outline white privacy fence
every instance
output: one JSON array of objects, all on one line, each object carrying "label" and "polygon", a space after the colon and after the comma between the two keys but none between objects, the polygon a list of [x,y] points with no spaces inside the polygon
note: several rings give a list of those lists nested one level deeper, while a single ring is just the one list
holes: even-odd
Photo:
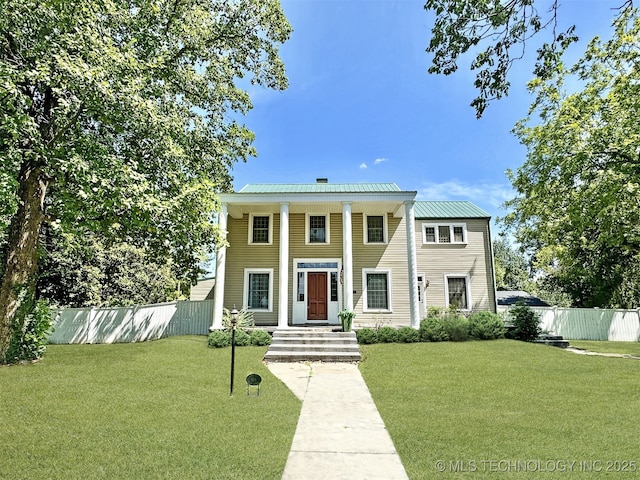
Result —
[{"label": "white privacy fence", "polygon": [[[80,343],[107,343],[138,342],[170,336],[195,334],[200,335],[207,335],[213,319],[213,300],[187,301],[133,307],[101,308],[72,308],[54,311],[55,319],[55,330],[48,339],[49,343],[59,344]],[[541,326],[543,330],[570,340],[591,340],[640,341],[640,310],[581,309],[577,308],[547,307],[531,307],[541,318]]]},{"label": "white privacy fence", "polygon": [[541,328],[555,335],[560,335],[569,340],[598,340],[621,341],[640,341],[640,309],[631,310],[549,307],[532,307],[530,308],[541,316]]},{"label": "white privacy fence", "polygon": [[170,336],[194,334],[207,334],[213,318],[213,301],[185,301],[143,306],[106,308],[74,308],[55,310],[54,332],[49,336],[48,341],[53,344],[138,342]]}]

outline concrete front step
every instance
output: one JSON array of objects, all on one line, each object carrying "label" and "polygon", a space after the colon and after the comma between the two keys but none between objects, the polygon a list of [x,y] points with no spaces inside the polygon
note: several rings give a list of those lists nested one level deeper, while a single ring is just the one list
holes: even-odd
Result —
[{"label": "concrete front step", "polygon": [[340,348],[335,348],[337,345],[315,344],[271,344],[269,350],[270,351],[281,351],[302,352],[306,351],[313,352],[329,352],[333,351],[346,352],[359,352],[359,346],[348,344],[340,345]]},{"label": "concrete front step", "polygon": [[336,362],[355,362],[361,359],[355,332],[332,332],[325,329],[295,328],[287,329],[279,329],[274,332],[272,342],[264,358],[265,361],[280,362],[315,361]]},{"label": "concrete front step", "polygon": [[544,344],[548,346],[552,346],[561,348],[565,348],[569,347],[569,341],[564,340],[562,336],[548,335],[544,334],[539,336],[535,341],[535,343],[539,343]]}]

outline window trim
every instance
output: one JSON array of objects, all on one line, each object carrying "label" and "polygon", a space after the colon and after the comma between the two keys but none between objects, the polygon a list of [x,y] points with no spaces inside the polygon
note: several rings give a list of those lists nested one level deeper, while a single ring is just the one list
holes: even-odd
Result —
[{"label": "window trim", "polygon": [[[387,214],[380,214],[376,215],[370,214],[363,214],[363,244],[368,245],[384,245],[388,244],[388,235]],[[382,227],[383,229],[383,241],[379,242],[368,242],[368,217],[382,217],[383,223]]]},{"label": "window trim", "polygon": [[[468,232],[466,223],[450,223],[422,223],[422,243],[428,245],[464,245],[468,244]],[[440,242],[438,231],[439,227],[448,227],[449,229],[451,242]],[[455,241],[454,227],[462,227],[463,231],[463,242]],[[434,228],[435,232],[435,242],[427,241],[426,228]]]},{"label": "window trim", "polygon": [[[306,213],[305,218],[305,244],[317,246],[322,245],[330,245],[330,214],[328,213],[325,214],[321,213]],[[310,242],[310,216],[319,217],[325,216],[325,242]]]},{"label": "window trim", "polygon": [[[243,304],[247,310],[254,312],[266,312],[270,313],[273,312],[273,288],[274,268],[245,268],[244,271],[243,300]],[[250,274],[256,274],[265,273],[269,274],[269,281],[268,304],[268,308],[250,308],[248,304],[249,296],[249,282]]]},{"label": "window trim", "polygon": [[449,279],[462,278],[465,280],[465,290],[467,301],[467,308],[460,308],[461,311],[471,311],[473,304],[471,294],[471,276],[467,273],[445,273],[444,276],[445,302],[446,308],[450,308]]},{"label": "window trim", "polygon": [[[371,268],[362,268],[362,288],[363,310],[364,313],[378,312],[389,313],[393,313],[392,296],[392,273],[391,269]],[[387,285],[388,305],[388,309],[369,308],[368,303],[367,280],[367,274],[387,274]]]},{"label": "window trim", "polygon": [[[272,245],[273,241],[273,213],[249,213],[248,234],[248,245]],[[255,217],[269,217],[268,242],[253,242],[254,220]]]}]

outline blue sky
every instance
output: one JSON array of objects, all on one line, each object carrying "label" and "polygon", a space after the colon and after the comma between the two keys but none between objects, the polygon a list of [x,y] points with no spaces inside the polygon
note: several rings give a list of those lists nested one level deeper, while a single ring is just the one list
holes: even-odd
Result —
[{"label": "blue sky", "polygon": [[[325,176],[333,183],[356,182],[396,182],[401,189],[418,191],[418,200],[470,200],[495,217],[506,214],[500,205],[514,194],[504,172],[509,168],[516,170],[525,160],[525,150],[510,132],[516,121],[524,117],[531,101],[524,84],[530,79],[536,46],[528,46],[528,61],[517,63],[510,73],[511,89],[509,96],[490,105],[479,121],[469,104],[476,94],[473,84],[475,74],[462,64],[456,74],[447,77],[427,74],[431,56],[426,53],[433,17],[423,9],[423,0],[282,0],[283,9],[294,30],[290,40],[280,48],[290,86],[282,93],[255,87],[249,88],[254,108],[243,121],[255,133],[258,157],[236,165],[232,172],[236,191],[248,183],[308,183]],[[624,0],[563,0],[559,12],[560,28],[575,23],[582,42],[570,52],[579,59],[586,41],[598,34],[608,39],[613,11]],[[551,2],[537,2],[541,11]],[[500,229],[493,227],[494,237]]]}]

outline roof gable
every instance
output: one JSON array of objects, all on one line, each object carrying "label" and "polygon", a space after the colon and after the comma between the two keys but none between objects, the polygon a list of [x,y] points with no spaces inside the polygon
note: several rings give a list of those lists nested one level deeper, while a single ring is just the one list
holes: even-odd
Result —
[{"label": "roof gable", "polygon": [[437,219],[460,218],[491,218],[488,213],[469,201],[416,201],[414,209],[414,214],[416,219]]}]

